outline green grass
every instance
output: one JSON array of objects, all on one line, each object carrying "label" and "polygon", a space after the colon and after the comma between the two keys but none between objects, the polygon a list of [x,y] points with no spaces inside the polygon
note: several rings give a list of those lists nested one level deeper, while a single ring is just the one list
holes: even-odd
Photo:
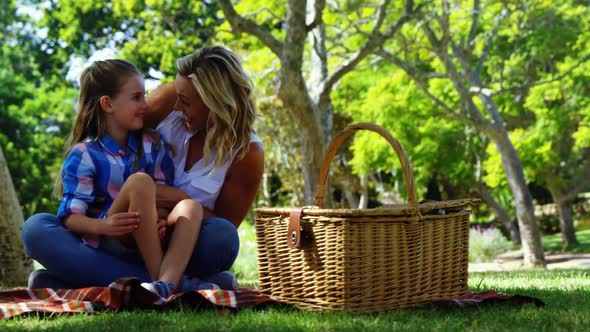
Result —
[{"label": "green grass", "polygon": [[41,317],[37,315],[0,321],[0,330],[101,331],[190,331],[201,330],[264,331],[291,330],[312,331],[353,330],[457,331],[471,330],[484,331],[578,331],[587,330],[590,319],[590,270],[556,270],[550,271],[528,271],[493,273],[471,273],[469,283],[471,290],[478,291],[490,289],[510,294],[521,294],[538,297],[547,304],[543,309],[530,305],[515,305],[501,304],[462,308],[442,308],[406,309],[374,314],[343,312],[306,312],[284,307],[272,307],[264,309],[247,309],[219,317],[214,310],[192,310],[188,309],[165,312],[144,311],[92,314],[65,316],[61,315]]},{"label": "green grass", "polygon": [[543,236],[543,245],[545,251],[564,252],[586,253],[590,253],[590,230],[585,230],[576,232],[578,244],[569,247],[565,247],[560,232],[559,234],[555,234]]},{"label": "green grass", "polygon": [[239,280],[258,280],[258,272],[257,251],[256,236],[254,226],[248,222],[243,222],[241,226],[239,227],[238,232],[240,240],[240,249],[236,261],[231,269],[235,274]]}]

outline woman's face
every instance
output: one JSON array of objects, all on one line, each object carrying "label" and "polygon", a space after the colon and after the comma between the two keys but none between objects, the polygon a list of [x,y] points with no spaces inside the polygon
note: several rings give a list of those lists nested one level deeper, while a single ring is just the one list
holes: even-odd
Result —
[{"label": "woman's face", "polygon": [[177,74],[175,81],[175,83],[177,98],[174,108],[183,112],[184,116],[185,124],[190,131],[196,132],[202,129],[206,128],[209,115],[210,112],[206,105],[194,86],[190,78]]}]

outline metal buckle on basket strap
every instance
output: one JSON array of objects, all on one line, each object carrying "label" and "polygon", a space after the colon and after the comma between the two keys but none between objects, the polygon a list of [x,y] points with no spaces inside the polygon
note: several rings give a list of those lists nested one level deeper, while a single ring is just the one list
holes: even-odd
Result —
[{"label": "metal buckle on basket strap", "polygon": [[297,208],[299,209],[294,209],[290,211],[290,221],[288,226],[287,239],[288,246],[292,249],[296,249],[300,248],[301,244],[301,221],[303,210],[303,208]]}]

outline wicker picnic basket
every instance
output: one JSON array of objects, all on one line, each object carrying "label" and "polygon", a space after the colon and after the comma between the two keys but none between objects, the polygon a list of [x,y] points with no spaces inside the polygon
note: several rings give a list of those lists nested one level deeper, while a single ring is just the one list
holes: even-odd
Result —
[{"label": "wicker picnic basket", "polygon": [[[333,139],[323,162],[315,207],[293,208],[256,208],[255,228],[257,236],[260,292],[277,300],[308,310],[349,310],[378,311],[412,306],[434,301],[461,298],[467,294],[468,238],[469,205],[477,203],[477,199],[467,199],[417,204],[413,173],[406,154],[397,140],[384,128],[370,123],[360,123],[347,127]],[[408,204],[384,206],[372,209],[323,209],[330,163],[344,139],[360,129],[373,131],[386,138],[399,157],[408,191]]]}]

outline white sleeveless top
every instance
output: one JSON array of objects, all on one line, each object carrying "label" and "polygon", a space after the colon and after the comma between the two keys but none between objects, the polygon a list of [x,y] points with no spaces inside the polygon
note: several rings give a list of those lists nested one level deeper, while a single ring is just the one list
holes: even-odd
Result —
[{"label": "white sleeveless top", "polygon": [[[234,159],[238,151],[235,151],[231,157],[211,174],[209,174],[214,167],[216,154],[214,153],[211,158],[211,162],[207,165],[204,165],[204,158],[197,161],[188,172],[184,172],[189,144],[189,140],[193,135],[185,128],[183,112],[177,111],[173,111],[158,125],[156,129],[163,137],[165,141],[173,146],[172,158],[175,166],[174,177],[174,187],[184,191],[193,199],[198,201],[205,207],[211,210],[215,209],[215,203],[225,179],[226,174]],[[262,143],[261,140],[255,133],[251,133],[251,142]]]}]

